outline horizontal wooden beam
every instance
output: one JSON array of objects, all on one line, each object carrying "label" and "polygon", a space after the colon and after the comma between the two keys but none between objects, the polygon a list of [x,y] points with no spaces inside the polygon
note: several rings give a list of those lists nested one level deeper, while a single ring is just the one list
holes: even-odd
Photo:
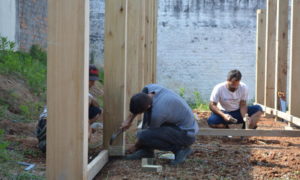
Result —
[{"label": "horizontal wooden beam", "polygon": [[261,136],[280,137],[300,137],[300,131],[298,130],[259,130],[247,129],[249,130],[241,129],[217,129],[205,128],[201,128],[199,131],[198,135],[205,136]]},{"label": "horizontal wooden beam", "polygon": [[99,153],[99,154],[93,161],[88,164],[87,169],[88,173],[87,171],[88,180],[92,180],[104,166],[108,161],[108,151],[106,150],[104,150]]},{"label": "horizontal wooden beam", "polygon": [[267,114],[270,114],[276,116],[285,120],[294,124],[298,126],[300,126],[300,118],[298,117],[296,117],[288,113],[284,112],[268,107],[264,106],[260,104],[257,105],[260,105]]}]

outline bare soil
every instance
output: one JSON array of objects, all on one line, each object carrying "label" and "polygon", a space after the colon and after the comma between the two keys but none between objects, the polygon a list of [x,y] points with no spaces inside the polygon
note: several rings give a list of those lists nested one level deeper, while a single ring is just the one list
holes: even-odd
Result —
[{"label": "bare soil", "polygon": [[[235,137],[231,138],[225,137],[211,137],[199,136],[192,147],[194,151],[192,155],[182,164],[175,167],[169,165],[169,160],[164,160],[156,158],[155,164],[163,166],[163,171],[158,173],[156,172],[146,172],[141,169],[141,160],[136,160],[130,161],[119,158],[111,159],[108,164],[104,167],[95,179],[145,179],[231,179],[300,179],[300,138],[278,137],[251,137],[247,138]],[[284,129],[287,123],[279,122],[275,122],[273,118],[262,118],[258,125],[258,129]],[[199,119],[198,121],[201,127],[207,127],[206,119],[209,115],[209,112],[197,113]],[[165,152],[156,151],[156,157]]]}]

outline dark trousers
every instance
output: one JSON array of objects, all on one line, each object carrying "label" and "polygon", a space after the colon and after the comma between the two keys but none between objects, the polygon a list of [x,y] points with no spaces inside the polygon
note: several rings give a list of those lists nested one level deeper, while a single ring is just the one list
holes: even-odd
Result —
[{"label": "dark trousers", "polygon": [[164,151],[169,151],[176,152],[184,147],[187,147],[194,143],[195,139],[195,137],[188,136],[186,131],[180,129],[179,127],[175,126],[171,126],[167,125],[169,126],[163,126],[156,128],[149,128],[140,130],[137,134],[137,137],[143,149],[146,149],[151,150],[156,149]]}]

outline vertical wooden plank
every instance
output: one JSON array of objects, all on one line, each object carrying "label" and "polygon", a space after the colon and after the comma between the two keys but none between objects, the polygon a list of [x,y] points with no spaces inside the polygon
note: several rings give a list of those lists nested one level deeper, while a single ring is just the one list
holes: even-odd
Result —
[{"label": "vertical wooden plank", "polygon": [[[127,52],[126,77],[126,95],[125,112],[125,116],[127,117],[129,113],[129,108],[130,98],[136,93],[140,91],[141,91],[141,87],[139,85],[139,55],[138,53],[139,47],[140,17],[139,12],[140,14],[140,5],[141,1],[139,0],[128,0],[128,4],[127,31],[127,42],[126,40],[127,46],[126,50]],[[127,135],[132,136],[135,134],[135,130],[137,126],[137,121],[134,121],[132,125],[127,134]]]},{"label": "vertical wooden plank", "polygon": [[265,47],[266,52],[266,56],[265,61],[266,59],[265,72],[265,89],[264,104],[268,107],[274,108],[274,100],[275,80],[275,73],[274,75],[275,69],[275,56],[276,36],[276,10],[277,0],[267,0],[267,4],[266,25],[266,49]]},{"label": "vertical wooden plank", "polygon": [[266,18],[265,10],[261,9],[257,10],[257,24],[256,43],[256,91],[255,95],[256,103],[263,104],[264,104],[264,91],[263,91],[265,84],[265,43],[266,37],[265,39],[266,31],[266,25],[265,16]]},{"label": "vertical wooden plank", "polygon": [[288,7],[289,0],[277,0],[277,15],[276,40],[276,53],[275,74],[275,92],[274,97],[275,101],[274,108],[278,110],[280,110],[280,100],[278,96],[278,92],[284,92],[286,95],[287,85],[287,60],[288,52],[287,54],[288,46]]},{"label": "vertical wooden plank", "polygon": [[149,34],[151,33],[150,18],[152,18],[148,15],[150,15],[150,1],[152,0],[146,0],[145,3],[144,9],[145,11],[145,25],[144,23],[145,29],[145,36],[144,53],[144,85],[151,83],[151,62],[150,58],[151,54],[150,42],[151,40]]},{"label": "vertical wooden plank", "polygon": [[48,120],[47,121],[47,179],[87,179],[87,153],[88,145],[87,141],[88,135],[88,107],[88,75],[89,19],[89,1],[85,0],[48,0],[49,21],[48,32],[48,40],[47,91]]},{"label": "vertical wooden plank", "polygon": [[291,55],[290,73],[290,77],[289,98],[289,102],[290,114],[297,117],[300,117],[300,98],[299,94],[300,90],[300,83],[299,79],[300,75],[300,33],[299,35],[300,29],[300,0],[292,0],[291,24],[291,51],[290,55]]},{"label": "vertical wooden plank", "polygon": [[141,89],[144,87],[145,83],[145,78],[144,80],[145,74],[145,67],[144,69],[145,63],[145,29],[146,31],[145,24],[146,19],[145,16],[145,6],[146,0],[140,0],[139,17],[140,15],[139,24],[139,33],[138,50],[139,68],[138,67],[139,81],[138,79],[139,88]]},{"label": "vertical wooden plank", "polygon": [[105,68],[104,72],[105,76],[104,90],[105,94],[104,99],[104,147],[109,150],[109,155],[113,156],[114,155],[123,155],[125,151],[124,140],[124,134],[120,135],[114,142],[113,146],[109,146],[109,141],[111,136],[114,131],[118,129],[123,121],[125,117],[125,108],[126,97],[125,93],[126,85],[125,80],[126,50],[126,27],[127,5],[127,0],[106,0],[105,27],[105,49],[104,53],[105,61]]},{"label": "vertical wooden plank", "polygon": [[157,0],[153,0],[153,49],[152,66],[152,83],[156,83],[156,72],[157,66],[156,68],[157,62],[157,22],[158,14],[157,10],[158,4],[157,6],[158,1]]}]

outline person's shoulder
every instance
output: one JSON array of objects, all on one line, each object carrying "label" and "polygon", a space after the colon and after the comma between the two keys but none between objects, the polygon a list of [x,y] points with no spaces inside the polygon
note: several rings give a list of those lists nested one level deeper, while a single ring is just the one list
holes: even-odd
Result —
[{"label": "person's shoulder", "polygon": [[244,82],[240,82],[240,87],[244,89],[247,89],[248,87]]},{"label": "person's shoulder", "polygon": [[225,87],[226,87],[226,80],[225,82],[217,83],[219,84],[215,85],[214,89],[221,89]]}]

